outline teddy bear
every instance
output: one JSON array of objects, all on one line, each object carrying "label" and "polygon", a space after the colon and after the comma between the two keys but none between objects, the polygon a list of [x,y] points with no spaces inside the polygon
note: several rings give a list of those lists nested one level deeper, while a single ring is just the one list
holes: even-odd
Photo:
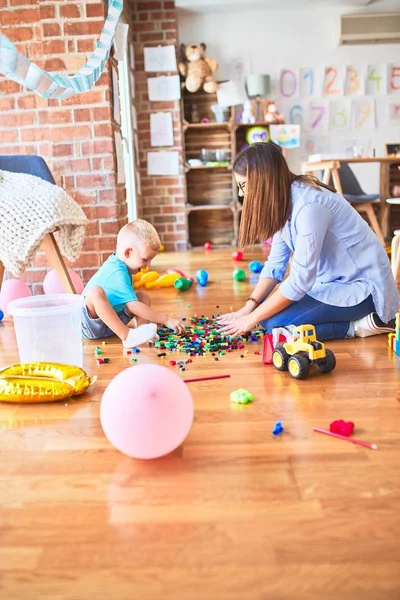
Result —
[{"label": "teddy bear", "polygon": [[272,100],[268,106],[264,118],[267,123],[272,124],[283,124],[284,120],[283,116],[279,113],[275,104]]},{"label": "teddy bear", "polygon": [[181,45],[181,49],[183,60],[179,62],[178,66],[180,74],[185,78],[185,86],[188,91],[193,93],[202,88],[206,93],[215,93],[218,86],[213,76],[218,67],[218,63],[214,60],[205,56],[206,46],[204,43],[194,44]]}]

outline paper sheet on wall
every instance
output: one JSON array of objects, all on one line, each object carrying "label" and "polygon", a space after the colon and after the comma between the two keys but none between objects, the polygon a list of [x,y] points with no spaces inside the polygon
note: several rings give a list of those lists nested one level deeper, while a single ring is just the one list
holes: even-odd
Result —
[{"label": "paper sheet on wall", "polygon": [[147,175],[161,175],[172,176],[179,175],[179,153],[176,151],[162,151],[158,152],[147,152]]},{"label": "paper sheet on wall", "polygon": [[334,97],[338,97],[343,96],[344,92],[345,72],[345,67],[338,68],[333,66],[325,67],[324,75],[323,92],[323,96]]},{"label": "paper sheet on wall", "polygon": [[335,132],[342,131],[349,131],[351,124],[351,100],[346,98],[335,100],[330,102],[330,130]]},{"label": "paper sheet on wall", "polygon": [[291,125],[270,125],[269,129],[271,141],[283,148],[295,148],[300,146],[300,125],[295,124]]},{"label": "paper sheet on wall", "polygon": [[352,120],[353,128],[358,130],[363,129],[373,129],[376,127],[375,110],[375,99],[371,97],[367,97],[360,99],[354,99],[352,103]]},{"label": "paper sheet on wall", "polygon": [[118,23],[115,33],[114,38],[114,56],[115,60],[119,61],[123,61],[126,57],[128,37],[129,25],[125,23]]},{"label": "paper sheet on wall", "polygon": [[361,66],[351,65],[347,65],[345,68],[345,76],[344,91],[345,95],[361,95],[365,94],[365,86],[366,68]]},{"label": "paper sheet on wall", "polygon": [[321,98],[309,102],[308,106],[306,108],[304,123],[304,129],[313,133],[321,133],[329,131],[329,100],[325,98]]},{"label": "paper sheet on wall", "polygon": [[400,125],[400,101],[396,103],[392,102],[388,103],[388,117],[390,122],[394,124]]},{"label": "paper sheet on wall", "polygon": [[168,71],[177,72],[177,66],[175,48],[172,44],[168,46],[148,47],[144,49],[144,64],[146,72],[164,72]]},{"label": "paper sheet on wall", "polygon": [[378,95],[387,93],[387,64],[369,64],[367,68],[366,84],[366,88],[365,93],[369,95]]},{"label": "paper sheet on wall", "polygon": [[181,95],[181,91],[179,75],[175,75],[173,76],[163,76],[150,78],[147,80],[149,101],[175,101],[180,99]]},{"label": "paper sheet on wall", "polygon": [[120,125],[121,123],[121,113],[120,102],[119,91],[118,72],[115,66],[113,64],[112,69],[112,83],[113,105],[113,115],[114,121]]},{"label": "paper sheet on wall", "polygon": [[114,136],[116,156],[117,166],[117,183],[120,184],[126,183],[125,182],[124,153],[123,142],[122,137],[119,131],[115,131]]},{"label": "paper sheet on wall", "polygon": [[7,78],[13,80],[46,99],[64,99],[93,88],[103,71],[109,55],[115,32],[123,7],[123,0],[109,0],[108,11],[103,29],[95,50],[91,55],[86,63],[76,74],[71,76],[64,74],[44,71],[16,50],[16,46],[4,35],[0,33],[0,73],[4,74]]},{"label": "paper sheet on wall", "polygon": [[161,112],[159,113],[154,113],[150,115],[150,123],[151,145],[152,147],[161,146],[173,146],[174,142],[172,112]]},{"label": "paper sheet on wall", "polygon": [[248,98],[243,81],[228,81],[223,83],[219,84],[217,91],[217,99],[218,105],[224,107],[228,107],[242,104],[248,100]]}]

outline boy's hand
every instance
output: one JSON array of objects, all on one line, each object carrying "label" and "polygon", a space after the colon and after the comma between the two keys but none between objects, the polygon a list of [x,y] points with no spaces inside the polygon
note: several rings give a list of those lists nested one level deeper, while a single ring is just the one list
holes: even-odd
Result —
[{"label": "boy's hand", "polygon": [[168,328],[172,329],[175,332],[179,334],[183,333],[185,331],[185,327],[183,323],[177,319],[170,317],[166,320],[165,324]]}]

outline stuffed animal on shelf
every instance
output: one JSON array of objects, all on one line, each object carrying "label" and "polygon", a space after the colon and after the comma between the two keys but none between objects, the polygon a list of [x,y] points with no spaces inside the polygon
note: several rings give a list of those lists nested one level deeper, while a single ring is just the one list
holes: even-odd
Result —
[{"label": "stuffed animal on shelf", "polygon": [[243,111],[241,117],[241,123],[249,124],[253,124],[255,121],[255,116],[252,109],[252,102],[250,101],[245,101],[243,105]]},{"label": "stuffed animal on shelf", "polygon": [[208,93],[215,93],[218,86],[213,76],[218,67],[218,63],[214,60],[205,56],[206,45],[204,43],[198,44],[181,45],[181,49],[183,60],[178,64],[179,72],[185,79],[185,86],[188,91],[194,93],[201,89]]},{"label": "stuffed animal on shelf", "polygon": [[275,104],[273,101],[268,104],[267,110],[264,116],[264,119],[267,123],[272,124],[284,124],[284,120],[283,116],[279,113]]}]

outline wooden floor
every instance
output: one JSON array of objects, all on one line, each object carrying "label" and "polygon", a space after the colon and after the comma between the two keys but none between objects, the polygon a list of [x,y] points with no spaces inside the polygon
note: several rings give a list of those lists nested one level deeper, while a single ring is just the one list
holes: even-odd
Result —
[{"label": "wooden floor", "polygon": [[[112,363],[96,366],[93,343],[85,343],[85,368],[100,377],[89,394],[74,402],[29,406],[0,404],[0,491],[0,598],[6,600],[336,600],[400,600],[400,405],[396,398],[399,359],[388,354],[386,335],[368,339],[329,343],[337,358],[337,369],[330,375],[312,373],[309,379],[299,383],[270,366],[262,366],[260,356],[253,354],[262,344],[251,344],[244,360],[235,352],[215,362],[211,357],[196,358],[184,375],[231,373],[231,379],[190,384],[195,406],[195,422],[183,446],[172,455],[153,461],[136,461],[117,452],[103,435],[99,420],[99,404],[105,386],[115,374],[131,364],[115,339],[105,347]],[[208,287],[181,293],[171,290],[151,290],[153,302],[178,316],[215,313],[217,303],[223,311],[239,306],[251,289],[248,283],[233,283],[230,249],[174,255],[162,254],[153,264],[161,271],[171,266],[195,273],[196,268],[208,268],[211,282]],[[328,427],[331,421],[341,418],[355,421],[357,437],[379,444],[376,452],[312,432],[312,426]],[[13,325],[8,319],[0,328],[0,367],[18,361]],[[241,386],[255,393],[255,403],[245,406],[231,405],[228,393]],[[138,362],[162,362],[153,349],[143,349]],[[274,422],[281,418],[286,432],[277,439],[271,435]],[[254,252],[248,258],[263,258]]]}]

